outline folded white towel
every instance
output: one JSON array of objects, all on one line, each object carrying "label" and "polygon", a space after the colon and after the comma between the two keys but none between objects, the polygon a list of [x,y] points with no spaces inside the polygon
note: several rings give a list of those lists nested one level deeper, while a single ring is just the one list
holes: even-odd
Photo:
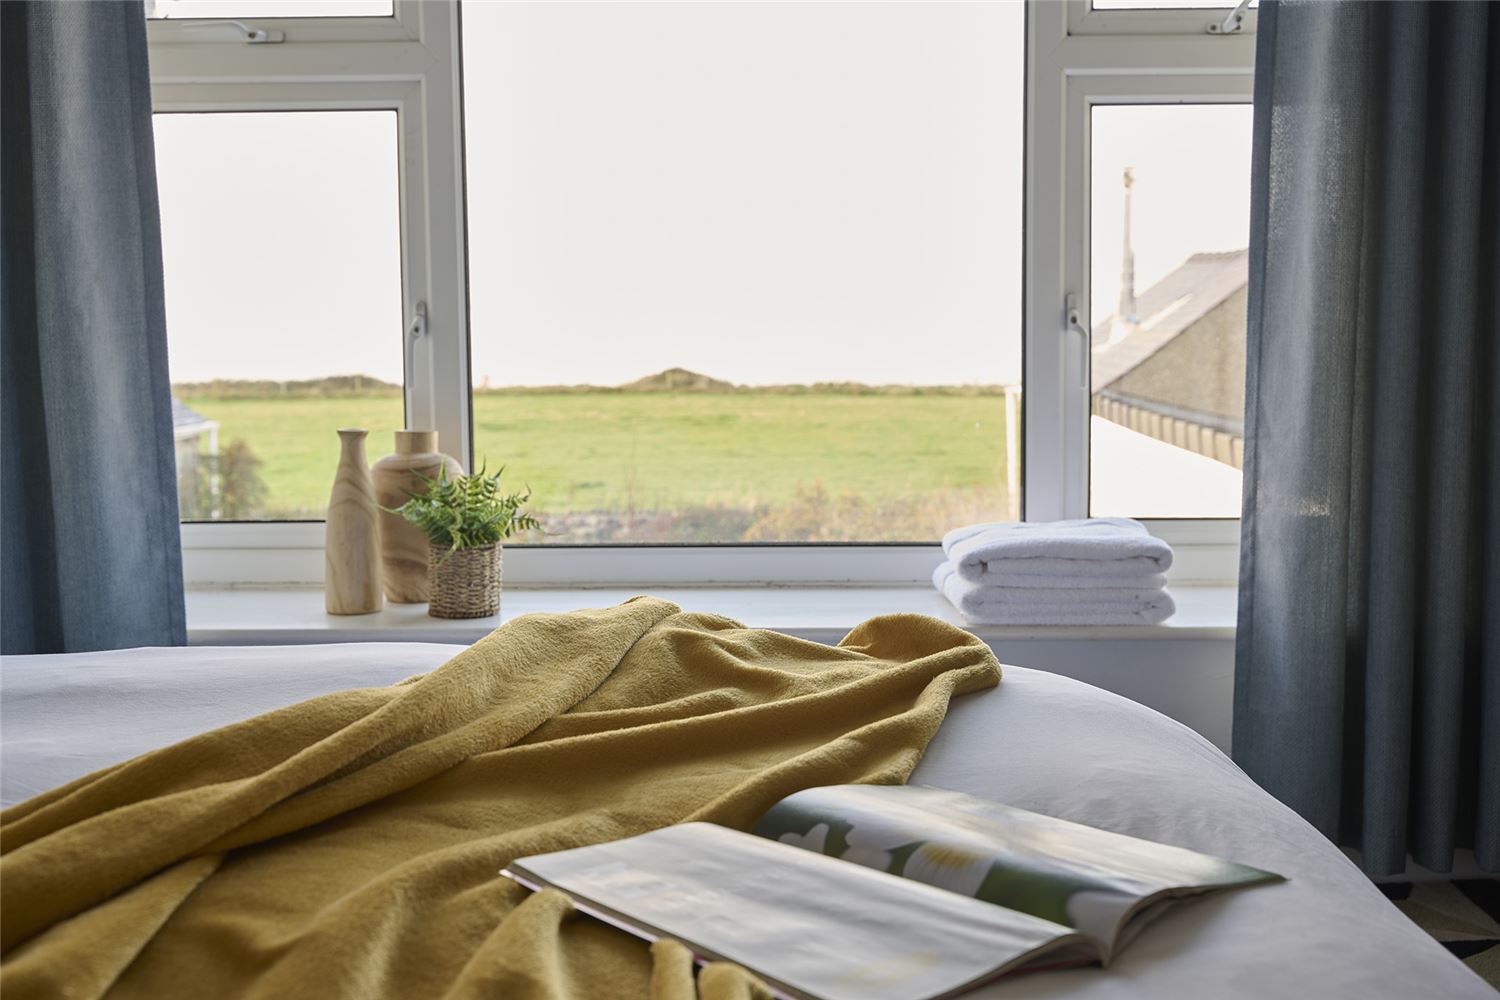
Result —
[{"label": "folded white towel", "polygon": [[969,581],[1007,586],[1085,587],[1148,589],[1164,582],[1162,575],[1172,564],[1172,548],[1148,533],[1140,522],[1125,518],[1095,518],[1069,521],[974,524],[948,532],[942,541],[945,552],[961,577]]},{"label": "folded white towel", "polygon": [[951,562],[944,562],[933,573],[933,585],[972,623],[1012,625],[1155,625],[1175,614],[1175,602],[1167,591],[1157,588],[1079,588],[1070,590],[988,586],[964,580]]}]

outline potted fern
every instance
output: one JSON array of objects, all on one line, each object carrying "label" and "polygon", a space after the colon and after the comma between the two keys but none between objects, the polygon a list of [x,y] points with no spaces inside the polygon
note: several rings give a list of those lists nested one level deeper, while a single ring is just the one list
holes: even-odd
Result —
[{"label": "potted fern", "polygon": [[449,478],[445,469],[436,480],[421,477],[428,488],[425,493],[414,495],[394,511],[421,530],[429,542],[430,595],[428,615],[440,618],[476,618],[498,614],[502,574],[502,541],[515,533],[540,528],[540,522],[523,508],[530,498],[529,490],[503,494],[499,486],[503,469],[490,476],[482,469],[476,474]]}]

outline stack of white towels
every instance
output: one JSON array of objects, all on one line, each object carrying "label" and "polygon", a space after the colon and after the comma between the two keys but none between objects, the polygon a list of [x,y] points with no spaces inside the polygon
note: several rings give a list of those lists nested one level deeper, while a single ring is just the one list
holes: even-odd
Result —
[{"label": "stack of white towels", "polygon": [[933,583],[971,623],[1012,625],[1134,625],[1159,623],[1175,613],[1175,604],[1165,588],[1165,572],[1172,564],[1173,552],[1166,543],[1150,535],[1140,522],[1123,518],[1094,518],[1068,521],[977,524],[953,530],[942,539],[947,559],[933,573]]}]

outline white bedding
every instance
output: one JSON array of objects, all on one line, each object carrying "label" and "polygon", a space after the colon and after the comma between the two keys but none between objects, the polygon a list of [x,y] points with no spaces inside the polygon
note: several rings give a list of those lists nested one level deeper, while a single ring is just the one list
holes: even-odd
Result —
[{"label": "white bedding", "polygon": [[[1083,969],[1026,976],[991,985],[975,997],[1153,998],[1495,998],[1489,987],[1397,911],[1333,845],[1243,775],[1221,752],[1191,730],[1147,708],[1080,682],[1044,672],[1008,666],[998,689],[958,698],[912,781],[961,791],[1113,830],[1204,851],[1281,873],[1291,881],[1185,904],[1159,920],[1134,941],[1109,970]],[[337,689],[388,684],[440,664],[456,651],[452,645],[371,643],[315,646],[142,649],[106,653],[7,657],[0,668],[0,800],[5,806],[112,763],[214,727]]]}]

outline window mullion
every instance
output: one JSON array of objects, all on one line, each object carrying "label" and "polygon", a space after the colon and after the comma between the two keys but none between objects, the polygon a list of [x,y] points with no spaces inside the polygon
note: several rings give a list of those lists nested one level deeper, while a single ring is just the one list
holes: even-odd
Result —
[{"label": "window mullion", "polygon": [[[419,102],[419,117],[403,133],[412,147],[407,157],[410,175],[422,179],[407,189],[402,221],[412,230],[406,315],[409,414],[417,415],[439,432],[441,447],[469,469],[472,459],[465,239],[458,57],[459,31],[457,4],[421,4],[419,10],[422,41],[432,60],[424,75]],[[426,314],[415,331],[419,303]]]},{"label": "window mullion", "polygon": [[1067,306],[1072,221],[1066,183],[1070,134],[1065,127],[1066,75],[1055,54],[1066,44],[1066,16],[1061,4],[1040,4],[1029,7],[1026,203],[1026,355],[1024,392],[1025,420],[1024,516],[1028,520],[1050,520],[1079,516],[1086,488],[1086,423],[1080,419],[1087,405],[1078,401],[1083,387],[1084,344],[1068,325]]}]

